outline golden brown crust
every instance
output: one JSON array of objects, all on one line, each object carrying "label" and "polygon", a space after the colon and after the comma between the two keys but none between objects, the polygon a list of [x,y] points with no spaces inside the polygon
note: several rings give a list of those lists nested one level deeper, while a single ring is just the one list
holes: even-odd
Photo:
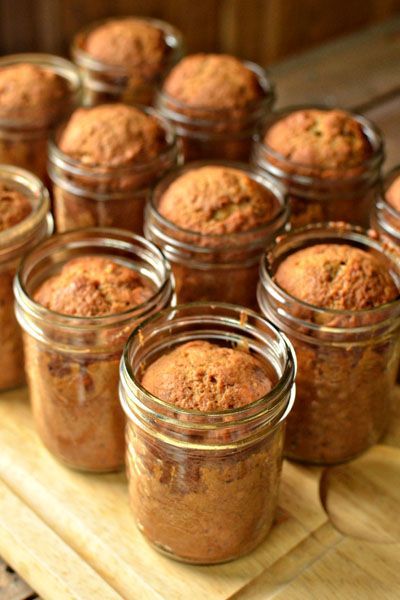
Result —
[{"label": "golden brown crust", "polygon": [[256,75],[239,60],[233,56],[221,54],[209,54],[199,53],[184,58],[174,67],[165,81],[163,89],[167,94],[176,100],[192,107],[201,107],[209,109],[233,109],[244,108],[265,96]]},{"label": "golden brown crust", "polygon": [[400,212],[400,175],[393,180],[386,193],[386,199],[389,204],[398,211]]},{"label": "golden brown crust", "polygon": [[150,283],[136,271],[111,260],[101,257],[92,257],[88,256],[70,260],[66,263],[58,274],[44,281],[34,294],[34,300],[40,304],[53,311],[63,314],[89,317],[110,315],[123,312],[143,303],[151,297],[154,292]]},{"label": "golden brown crust", "polygon": [[142,379],[142,384],[150,393],[167,402],[182,408],[204,411],[220,411],[244,406],[266,395],[272,389],[272,383],[265,370],[265,365],[257,358],[245,351],[218,346],[205,341],[194,341],[180,345],[169,353],[163,355],[147,368]]},{"label": "golden brown crust", "polygon": [[94,29],[88,35],[85,42],[85,51],[94,58],[106,64],[138,68],[151,66],[154,71],[161,70],[168,48],[162,30],[141,19],[133,18],[110,20]]},{"label": "golden brown crust", "polygon": [[270,127],[265,134],[264,143],[277,153],[286,159],[302,165],[326,169],[348,169],[359,165],[372,156],[372,147],[360,124],[347,112],[336,109],[331,110],[305,109],[296,111],[283,118]]},{"label": "golden brown crust", "polygon": [[15,189],[10,188],[5,184],[0,182],[0,232],[14,226],[24,220],[32,211],[32,206],[28,198]]},{"label": "golden brown crust", "polygon": [[86,166],[122,167],[152,160],[160,154],[166,146],[165,134],[155,118],[134,107],[121,104],[109,104],[90,108],[79,108],[73,113],[60,138],[59,145],[61,151]]},{"label": "golden brown crust", "polygon": [[70,92],[67,82],[62,77],[50,70],[37,65],[26,63],[21,63],[0,68],[0,119],[19,120],[28,121],[32,124],[32,128],[36,128],[54,125],[65,112],[65,101]]},{"label": "golden brown crust", "polygon": [[261,226],[271,221],[277,212],[278,204],[274,196],[269,190],[240,170],[221,166],[206,166],[188,171],[172,182],[160,199],[158,210],[166,219],[187,230],[209,234],[224,234],[250,230]]},{"label": "golden brown crust", "polygon": [[382,262],[373,254],[349,245],[333,244],[317,244],[298,251],[289,256],[279,265],[275,277],[277,284],[286,291],[298,299],[318,307],[339,310],[360,310],[380,306],[399,297],[399,291],[390,273]]}]

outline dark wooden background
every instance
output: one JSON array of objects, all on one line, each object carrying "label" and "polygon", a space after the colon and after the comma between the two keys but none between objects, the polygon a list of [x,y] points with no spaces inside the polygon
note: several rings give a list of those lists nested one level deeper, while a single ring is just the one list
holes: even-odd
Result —
[{"label": "dark wooden background", "polygon": [[226,51],[265,65],[338,36],[381,21],[395,14],[400,14],[400,0],[0,0],[0,54],[33,50],[67,54],[70,39],[78,29],[91,21],[109,16],[132,14],[154,16],[170,22],[180,28],[187,38],[189,51]]}]

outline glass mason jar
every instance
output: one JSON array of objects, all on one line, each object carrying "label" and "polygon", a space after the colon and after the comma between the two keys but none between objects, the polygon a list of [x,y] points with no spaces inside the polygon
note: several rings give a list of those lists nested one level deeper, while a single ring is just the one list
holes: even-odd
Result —
[{"label": "glass mason jar", "polygon": [[175,99],[160,88],[156,100],[156,106],[174,127],[181,140],[185,162],[206,159],[221,159],[248,162],[252,146],[253,137],[260,121],[271,110],[275,100],[275,95],[273,85],[264,69],[255,63],[243,61],[244,66],[254,72],[264,93],[263,97],[246,107],[238,109],[215,109],[195,107]]},{"label": "glass mason jar", "polygon": [[[285,230],[289,220],[289,211],[285,195],[281,186],[271,178],[244,164],[225,161],[201,161],[191,163],[173,171],[159,182],[148,201],[145,213],[145,236],[159,246],[172,265],[175,278],[178,302],[183,303],[201,300],[222,301],[257,308],[256,291],[259,273],[259,262],[266,246],[270,244],[274,238]],[[158,210],[159,203],[163,194],[173,181],[189,170],[207,165],[216,165],[239,169],[272,193],[276,202],[276,214],[271,221],[260,227],[249,231],[225,234],[204,234],[183,229],[162,216]]]},{"label": "glass mason jar", "polygon": [[7,119],[0,119],[0,163],[11,164],[24,168],[32,172],[45,182],[47,178],[47,144],[50,133],[59,123],[66,119],[79,104],[81,99],[81,83],[78,69],[70,62],[60,57],[46,54],[35,54],[26,53],[6,56],[0,58],[0,69],[6,67],[27,63],[40,67],[56,74],[68,84],[68,96],[64,98],[60,107],[54,107],[54,115],[49,119],[47,114],[44,122],[38,121],[36,112],[31,118]]},{"label": "glass mason jar", "polygon": [[[128,341],[121,361],[120,384],[120,399],[127,418],[127,466],[131,504],[138,527],[147,539],[156,549],[173,558],[190,563],[210,564],[228,561],[248,553],[264,539],[272,525],[276,509],[281,468],[285,421],[294,401],[295,358],[290,344],[270,323],[252,311],[234,305],[193,303],[160,313],[137,328]],[[262,359],[275,386],[267,395],[244,407],[217,412],[205,412],[180,408],[154,397],[143,388],[140,382],[145,368],[161,355],[190,340],[206,340],[224,346],[242,348]]]},{"label": "glass mason jar", "polygon": [[86,43],[89,35],[100,26],[116,19],[108,19],[96,22],[79,32],[74,38],[71,49],[71,54],[74,61],[81,69],[84,89],[84,104],[88,106],[112,102],[123,102],[127,104],[133,104],[152,105],[156,89],[168,70],[174,66],[184,55],[183,37],[180,31],[170,24],[160,20],[149,18],[139,18],[144,22],[162,31],[167,48],[167,52],[161,70],[156,65],[144,64],[130,65],[129,69],[125,66],[108,64],[94,58],[86,50]]},{"label": "glass mason jar", "polygon": [[13,280],[22,256],[45,238],[51,235],[53,228],[53,221],[49,212],[50,204],[48,191],[37,177],[30,173],[17,167],[0,165],[0,184],[5,184],[8,188],[17,190],[29,200],[32,206],[32,211],[24,220],[9,228],[0,232],[0,344],[2,351],[0,361],[0,390],[11,388],[23,384],[25,380],[21,332],[14,314]]},{"label": "glass mason jar", "polygon": [[291,208],[291,221],[294,227],[299,227],[314,223],[334,221],[342,221],[368,227],[370,213],[374,203],[375,195],[380,183],[381,168],[384,157],[384,150],[382,137],[378,129],[367,119],[360,115],[352,114],[353,118],[360,124],[371,145],[372,153],[370,157],[359,165],[348,168],[327,168],[304,165],[290,160],[275,151],[263,142],[266,132],[279,121],[297,110],[316,108],[315,106],[300,106],[287,108],[273,114],[265,120],[255,138],[251,161],[256,166],[286,186],[288,191]]},{"label": "glass mason jar", "polygon": [[381,233],[384,237],[389,239],[398,246],[400,246],[400,212],[386,200],[386,192],[395,179],[397,179],[400,175],[400,166],[397,166],[386,175],[381,192],[377,196],[377,200],[374,209],[371,214],[371,223],[374,228]]},{"label": "glass mason jar", "polygon": [[[173,285],[169,266],[159,250],[152,244],[140,237],[121,230],[92,228],[54,236],[27,255],[21,265],[14,286],[17,319],[24,331],[24,343],[27,375],[34,418],[40,437],[51,453],[68,466],[81,470],[103,472],[120,469],[124,462],[124,417],[118,399],[118,378],[119,362],[125,341],[132,330],[140,321],[170,304],[173,298]],[[153,283],[156,290],[151,298],[142,304],[118,314],[94,317],[82,317],[60,314],[46,308],[33,300],[33,294],[41,283],[53,275],[70,259],[90,255],[103,256],[132,267]]]},{"label": "glass mason jar", "polygon": [[318,464],[332,464],[351,459],[378,441],[385,431],[388,424],[395,386],[400,350],[400,298],[379,307],[356,311],[319,308],[298,300],[279,287],[274,280],[277,267],[288,255],[308,246],[321,243],[348,244],[375,254],[390,270],[400,290],[400,266],[398,255],[391,253],[374,232],[369,235],[362,228],[340,223],[310,226],[295,231],[280,239],[267,250],[261,265],[258,298],[262,313],[287,334],[295,349],[298,363],[296,403],[287,423],[286,456],[295,460]]},{"label": "glass mason jar", "polygon": [[143,109],[149,114],[155,116],[165,131],[166,139],[166,148],[158,157],[146,162],[139,162],[128,166],[96,167],[86,165],[63,153],[57,144],[62,130],[58,131],[49,144],[49,175],[53,183],[55,223],[58,232],[87,227],[118,227],[140,234],[143,230],[143,216],[144,206],[151,187],[170,169],[177,164],[180,158],[179,145],[171,126],[152,109]]}]

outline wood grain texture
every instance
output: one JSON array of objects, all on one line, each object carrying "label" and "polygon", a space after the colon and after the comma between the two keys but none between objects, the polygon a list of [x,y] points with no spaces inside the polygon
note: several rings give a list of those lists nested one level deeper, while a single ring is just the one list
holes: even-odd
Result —
[{"label": "wood grain texture", "polygon": [[94,20],[116,15],[136,14],[161,18],[174,24],[186,35],[189,52],[206,51],[232,52],[240,56],[266,65],[286,56],[318,45],[325,41],[386,19],[400,11],[400,0],[370,0],[362,3],[358,0],[326,0],[322,3],[317,0],[218,0],[204,0],[190,3],[184,0],[34,0],[0,0],[0,54],[32,50],[66,54],[72,36],[78,29]]}]

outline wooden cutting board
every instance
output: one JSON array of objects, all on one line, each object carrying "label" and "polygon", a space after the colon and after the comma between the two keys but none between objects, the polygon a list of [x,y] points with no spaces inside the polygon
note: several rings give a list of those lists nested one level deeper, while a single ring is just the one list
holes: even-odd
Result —
[{"label": "wooden cutting board", "polygon": [[285,600],[310,598],[327,599],[334,598],[355,599],[398,598],[400,587],[400,526],[398,522],[398,508],[400,500],[400,410],[395,414],[384,445],[377,446],[354,462],[325,472],[318,468],[308,468],[285,462],[277,520],[268,539],[249,556],[221,566],[195,567],[178,563],[160,555],[149,546],[136,528],[128,504],[125,474],[91,475],[76,473],[63,467],[42,446],[33,428],[26,390],[0,394],[0,553],[44,599],[104,600],[113,599],[219,600],[233,598],[243,600],[276,598]]}]

